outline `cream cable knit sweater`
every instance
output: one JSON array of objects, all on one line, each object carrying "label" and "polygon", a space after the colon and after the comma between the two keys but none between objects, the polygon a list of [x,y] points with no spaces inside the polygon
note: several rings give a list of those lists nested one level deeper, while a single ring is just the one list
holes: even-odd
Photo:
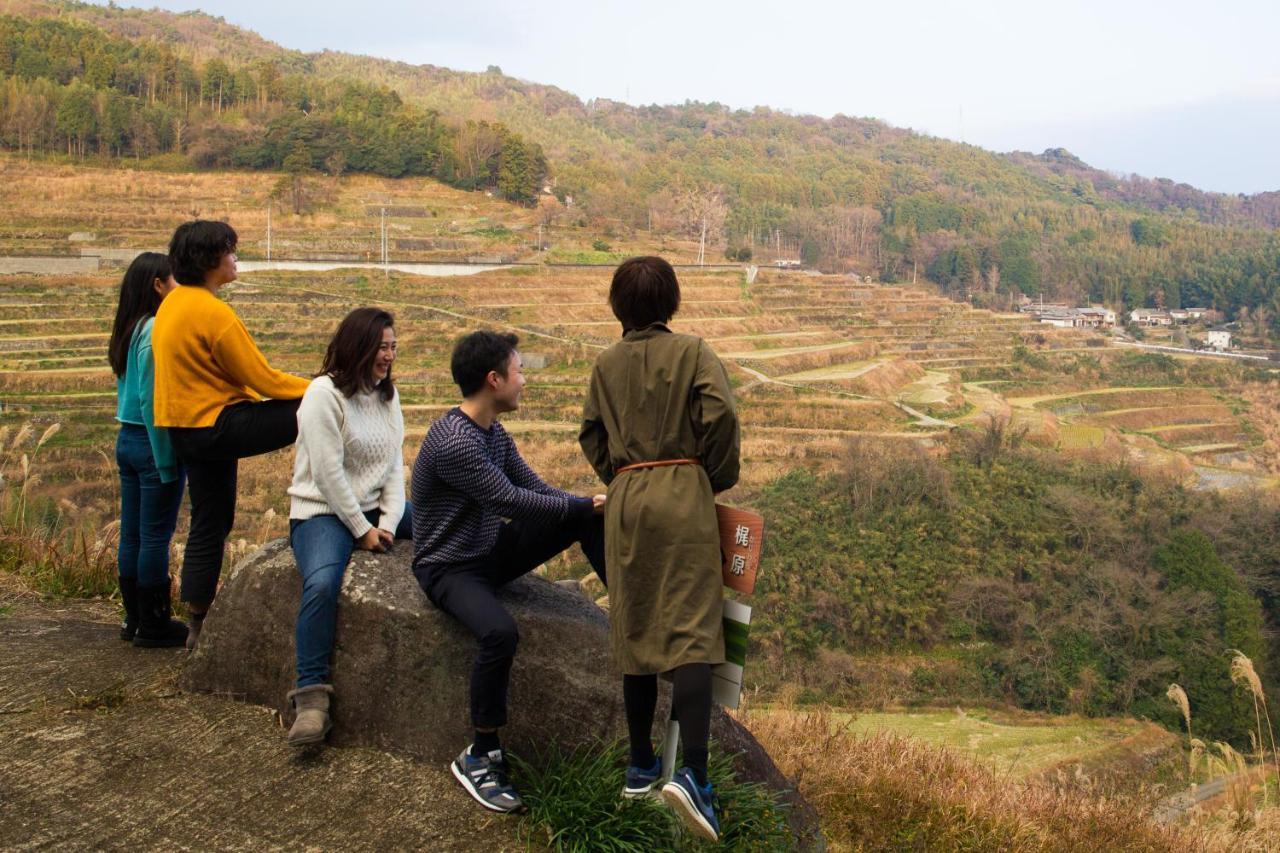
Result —
[{"label": "cream cable knit sweater", "polygon": [[327,374],[313,379],[298,409],[298,434],[293,481],[287,493],[291,496],[290,519],[305,519],[324,514],[335,514],[358,539],[372,527],[363,515],[376,507],[380,514],[378,528],[394,532],[405,509],[403,443],[404,429],[398,391],[392,400],[384,402],[376,391],[358,393],[349,398],[344,397]]}]

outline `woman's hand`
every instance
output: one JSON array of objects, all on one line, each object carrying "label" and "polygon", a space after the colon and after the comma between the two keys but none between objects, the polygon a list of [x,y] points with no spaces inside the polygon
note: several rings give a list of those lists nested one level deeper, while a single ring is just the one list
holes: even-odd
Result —
[{"label": "woman's hand", "polygon": [[374,552],[384,552],[386,548],[384,536],[391,538],[387,532],[375,527],[369,529],[366,533],[357,540],[356,545],[358,549]]}]

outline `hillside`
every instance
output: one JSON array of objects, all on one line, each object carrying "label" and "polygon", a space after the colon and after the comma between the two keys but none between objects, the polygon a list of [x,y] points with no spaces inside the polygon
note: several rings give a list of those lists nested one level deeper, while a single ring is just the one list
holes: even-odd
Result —
[{"label": "hillside", "polygon": [[[705,223],[713,257],[797,258],[825,270],[871,274],[889,282],[931,280],[951,295],[998,307],[1020,292],[1071,302],[1104,301],[1112,305],[1204,305],[1273,335],[1280,327],[1280,251],[1275,194],[1228,197],[1165,181],[1116,177],[1089,167],[1065,151],[1002,155],[857,118],[796,116],[765,108],[735,112],[715,103],[641,107],[579,99],[555,87],[514,80],[495,68],[479,75],[332,52],[302,55],[198,13],[174,14],[46,0],[5,0],[0,10],[19,22],[39,21],[70,57],[53,70],[29,60],[40,39],[1,37],[0,144],[8,148],[122,158],[170,155],[169,168],[283,168],[294,173],[360,171],[390,176],[425,175],[465,189],[483,187],[523,204],[538,202],[543,184],[552,186],[558,205],[573,200],[569,217],[609,239],[700,238]],[[175,68],[175,87],[155,93],[144,70]],[[78,122],[58,119],[68,92],[89,106]],[[33,122],[23,142],[14,124],[19,114]],[[79,90],[106,92],[94,101]]]}]

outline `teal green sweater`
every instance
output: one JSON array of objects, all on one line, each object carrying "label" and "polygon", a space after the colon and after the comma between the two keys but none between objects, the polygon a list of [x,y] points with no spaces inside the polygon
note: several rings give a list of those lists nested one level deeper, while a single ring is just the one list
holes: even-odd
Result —
[{"label": "teal green sweater", "polygon": [[154,362],[151,346],[151,335],[154,317],[147,317],[136,324],[128,353],[125,374],[117,379],[118,404],[116,417],[119,422],[146,426],[152,451],[161,481],[167,483],[176,481],[180,475],[180,467],[166,428],[155,426],[153,411],[154,389]]}]

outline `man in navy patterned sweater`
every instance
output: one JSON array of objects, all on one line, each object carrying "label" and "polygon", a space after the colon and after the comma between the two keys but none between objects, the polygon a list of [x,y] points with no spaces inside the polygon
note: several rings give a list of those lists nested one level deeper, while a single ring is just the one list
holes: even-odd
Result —
[{"label": "man in navy patterned sweater", "polygon": [[601,580],[605,580],[603,510],[605,496],[581,497],[549,486],[525,463],[497,416],[517,409],[525,382],[515,336],[480,330],[464,337],[455,345],[450,368],[465,400],[432,424],[417,456],[412,475],[414,575],[432,603],[461,621],[479,640],[470,683],[470,709],[476,739],[450,766],[455,777],[480,804],[496,812],[519,812],[524,806],[509,781],[497,729],[506,723],[509,674],[519,637],[516,623],[497,598],[497,590],[578,542]]}]

